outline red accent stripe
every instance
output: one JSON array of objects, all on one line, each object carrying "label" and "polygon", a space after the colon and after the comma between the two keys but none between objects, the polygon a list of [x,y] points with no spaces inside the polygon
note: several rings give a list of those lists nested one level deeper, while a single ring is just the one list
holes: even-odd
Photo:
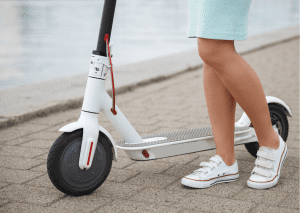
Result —
[{"label": "red accent stripe", "polygon": [[113,70],[112,65],[110,52],[108,38],[109,40],[109,34],[105,34],[105,35],[104,39],[107,45],[108,55],[110,61],[111,69],[112,86],[113,94],[113,101],[111,110],[114,115],[118,114],[117,113],[117,111],[115,109],[115,94],[114,83]]},{"label": "red accent stripe", "polygon": [[91,153],[93,145],[93,143],[92,141],[90,148],[88,159],[87,165],[89,165]]}]

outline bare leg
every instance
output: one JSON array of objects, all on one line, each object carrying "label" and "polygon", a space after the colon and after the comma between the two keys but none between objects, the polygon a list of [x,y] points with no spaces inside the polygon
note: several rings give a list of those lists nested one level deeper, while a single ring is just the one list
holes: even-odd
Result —
[{"label": "bare leg", "polygon": [[[221,81],[226,88],[249,117],[255,130],[260,146],[264,146],[276,149],[279,147],[279,138],[272,126],[268,107],[264,92],[258,76],[249,64],[235,50],[234,41],[197,38],[199,54],[203,61],[215,70]],[[227,123],[232,122],[229,119]]]},{"label": "bare leg", "polygon": [[204,62],[203,69],[203,80],[207,107],[212,128],[215,143],[217,149],[216,154],[220,156],[227,165],[230,166],[235,162],[234,143],[234,133],[235,115],[236,101],[231,95],[221,81],[216,72],[213,68]]}]

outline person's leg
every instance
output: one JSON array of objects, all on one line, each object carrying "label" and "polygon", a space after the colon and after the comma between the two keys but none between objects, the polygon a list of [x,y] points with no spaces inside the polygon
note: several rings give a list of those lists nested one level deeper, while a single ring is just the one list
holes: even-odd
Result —
[{"label": "person's leg", "polygon": [[218,76],[215,70],[210,66],[204,62],[203,67],[203,80],[206,102],[209,116],[212,128],[214,139],[217,149],[216,154],[220,156],[227,165],[230,166],[235,162],[234,145],[234,134],[235,114],[236,102],[235,100],[228,91]]},{"label": "person's leg", "polygon": [[255,130],[258,140],[260,146],[264,146],[276,149],[279,147],[279,140],[278,136],[272,127],[268,106],[264,92],[258,76],[249,64],[235,50],[234,41],[226,40],[218,40],[201,38],[197,38],[199,56],[204,62],[214,69],[223,84],[236,101],[246,113],[251,121]]}]

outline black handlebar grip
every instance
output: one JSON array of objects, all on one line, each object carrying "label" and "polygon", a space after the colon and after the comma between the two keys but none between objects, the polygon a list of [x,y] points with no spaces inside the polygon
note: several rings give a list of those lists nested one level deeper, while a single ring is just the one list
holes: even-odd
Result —
[{"label": "black handlebar grip", "polygon": [[109,34],[109,40],[107,41],[110,41],[114,15],[115,11],[116,4],[116,0],[105,0],[103,8],[103,10],[101,22],[99,35],[98,39],[97,48],[96,50],[93,50],[93,54],[105,56],[107,57],[106,50],[106,43],[104,39],[105,34]]}]

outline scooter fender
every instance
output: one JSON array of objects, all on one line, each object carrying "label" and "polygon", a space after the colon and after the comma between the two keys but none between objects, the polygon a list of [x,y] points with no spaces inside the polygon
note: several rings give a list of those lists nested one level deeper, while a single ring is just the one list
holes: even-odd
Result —
[{"label": "scooter fender", "polygon": [[[273,103],[275,103],[282,107],[282,109],[286,116],[292,117],[292,114],[290,106],[289,106],[280,99],[273,96],[266,96],[266,99],[268,104]],[[251,123],[250,119],[249,118],[245,112],[244,112],[240,119],[235,123],[235,127],[249,127]]]},{"label": "scooter fender", "polygon": [[[74,122],[69,124],[68,124],[59,129],[58,131],[65,132],[72,132],[78,129],[82,129],[84,128],[84,124],[81,122]],[[117,149],[114,140],[107,130],[101,126],[99,125],[98,124],[99,131],[100,131],[108,137],[112,144],[113,148],[113,160],[116,161],[117,161]]]}]

